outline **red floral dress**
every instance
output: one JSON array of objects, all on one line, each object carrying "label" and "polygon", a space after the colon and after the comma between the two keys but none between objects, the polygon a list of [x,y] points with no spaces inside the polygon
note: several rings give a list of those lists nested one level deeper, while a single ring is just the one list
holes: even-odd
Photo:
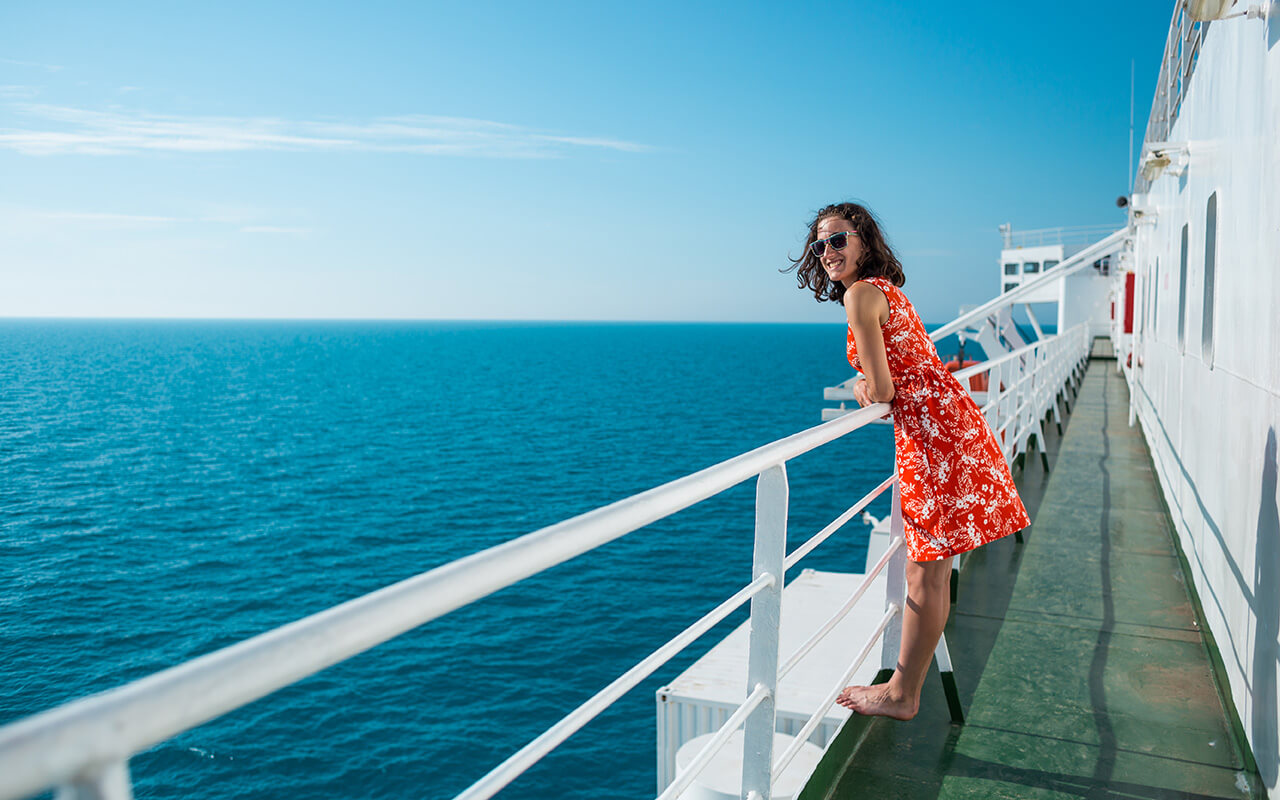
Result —
[{"label": "red floral dress", "polygon": [[[891,313],[882,330],[895,393],[892,403],[895,433],[896,460],[906,541],[911,561],[932,561],[952,557],[1029,526],[1030,521],[1017,492],[1000,446],[986,421],[967,391],[945,368],[911,303],[897,286],[885,278],[865,279],[885,293]],[[848,359],[855,369],[862,371],[852,330],[848,331]]]}]

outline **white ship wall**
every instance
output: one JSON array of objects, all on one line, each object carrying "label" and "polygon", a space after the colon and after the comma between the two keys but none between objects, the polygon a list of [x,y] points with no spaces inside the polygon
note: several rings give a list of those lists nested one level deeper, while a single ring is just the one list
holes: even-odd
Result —
[{"label": "white ship wall", "polygon": [[1111,282],[1109,278],[1100,276],[1094,269],[1086,268],[1063,279],[1066,283],[1063,293],[1063,301],[1059,304],[1058,331],[1065,331],[1082,322],[1090,321],[1090,333],[1094,336],[1105,336],[1109,330],[1108,320],[1110,315],[1111,289]]},{"label": "white ship wall", "polygon": [[[1280,760],[1278,665],[1280,658],[1280,498],[1277,487],[1277,442],[1280,426],[1280,7],[1266,21],[1235,19],[1211,23],[1170,141],[1190,143],[1190,163],[1182,177],[1166,173],[1153,182],[1148,197],[1158,210],[1155,223],[1139,223],[1133,261],[1139,293],[1135,325],[1132,398],[1211,631],[1223,660],[1232,698],[1269,791],[1275,791]],[[1211,352],[1202,346],[1206,250],[1206,203],[1217,192],[1217,240]],[[1179,267],[1183,224],[1189,226],[1184,344],[1178,341]]]}]

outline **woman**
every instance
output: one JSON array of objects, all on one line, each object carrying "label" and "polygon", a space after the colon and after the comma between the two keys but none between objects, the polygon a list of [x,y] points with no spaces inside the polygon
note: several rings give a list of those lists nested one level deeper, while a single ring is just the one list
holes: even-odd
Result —
[{"label": "woman", "polygon": [[923,681],[949,614],[950,558],[1030,525],[1000,447],[977,406],[955,378],[945,369],[915,310],[899,288],[906,281],[901,267],[869,209],[851,202],[821,208],[811,224],[804,254],[794,261],[799,286],[813,291],[817,300],[842,302],[848,319],[847,355],[851,364],[864,375],[853,386],[854,395],[862,407],[875,402],[892,403],[895,433],[896,464],[908,557],[906,574],[908,590],[898,662],[892,678],[885,684],[847,687],[836,701],[856,712],[907,720],[916,716]]}]

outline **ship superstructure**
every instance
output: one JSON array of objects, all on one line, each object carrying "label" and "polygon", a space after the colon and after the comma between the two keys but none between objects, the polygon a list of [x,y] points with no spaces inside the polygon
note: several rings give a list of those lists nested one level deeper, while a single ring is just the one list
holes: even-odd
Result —
[{"label": "ship superstructure", "polygon": [[[1117,225],[1102,225],[1017,231],[1008,223],[999,227],[1003,242],[999,262],[999,292],[1010,292],[1054,269],[1064,260],[1079,253],[1089,245],[1115,231]],[[1036,337],[1042,336],[1041,322],[1029,306],[1033,304],[1055,303],[1057,330],[1065,330],[1078,321],[1092,321],[1091,333],[1098,336],[1107,333],[1099,306],[1110,299],[1111,254],[1106,254],[1091,262],[1091,270],[1077,271],[1066,277],[1046,283],[1038,282],[1036,290],[1022,293],[1020,298]]]}]

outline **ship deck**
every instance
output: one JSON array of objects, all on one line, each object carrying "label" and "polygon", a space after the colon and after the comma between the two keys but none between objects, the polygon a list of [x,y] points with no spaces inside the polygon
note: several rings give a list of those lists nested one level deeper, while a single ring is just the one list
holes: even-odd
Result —
[{"label": "ship deck", "polygon": [[1140,429],[1128,427],[1128,390],[1113,361],[1096,349],[1060,436],[1051,422],[1046,430],[1050,469],[1047,475],[1033,453],[1017,481],[1033,523],[1021,544],[1008,537],[971,553],[964,562],[946,635],[967,720],[964,725],[952,725],[936,666],[932,667],[917,718],[909,722],[855,716],[843,727],[800,797],[806,800],[845,798],[1236,798],[1265,796],[1230,702],[1223,703],[1213,664],[1218,652],[1203,632],[1198,601],[1184,579],[1185,568]]}]

